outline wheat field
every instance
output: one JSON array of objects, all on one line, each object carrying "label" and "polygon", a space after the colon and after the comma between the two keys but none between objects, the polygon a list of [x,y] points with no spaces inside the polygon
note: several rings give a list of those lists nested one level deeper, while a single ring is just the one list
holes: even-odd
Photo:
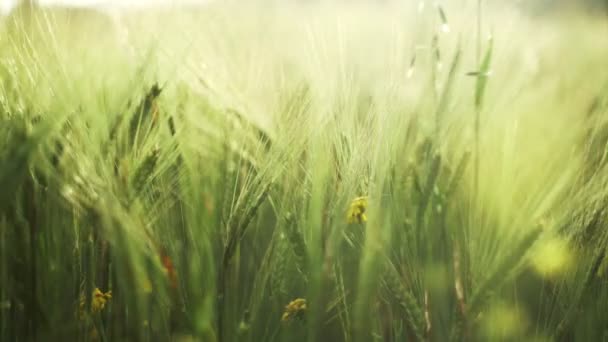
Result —
[{"label": "wheat field", "polygon": [[540,16],[506,2],[457,1],[435,3],[406,1],[310,2],[213,2],[201,7],[148,9],[122,13],[83,9],[21,7],[0,20],[0,341],[608,341],[608,171],[606,167],[608,133],[608,20],[605,13],[569,9]]}]

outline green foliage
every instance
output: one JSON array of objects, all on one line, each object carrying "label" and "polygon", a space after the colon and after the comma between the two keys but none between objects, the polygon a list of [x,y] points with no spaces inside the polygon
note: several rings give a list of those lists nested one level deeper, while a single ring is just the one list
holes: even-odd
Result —
[{"label": "green foliage", "polygon": [[[509,13],[513,28],[496,27],[478,65],[466,72],[476,61],[470,38],[470,9],[443,8],[414,10],[405,5],[326,5],[276,5],[272,11],[249,5],[212,4],[200,11],[145,11],[114,21],[83,10],[29,10],[3,20],[0,38],[0,340],[350,341],[601,340],[606,334],[604,317],[608,309],[606,212],[608,175],[606,170],[608,95],[607,46],[596,43],[602,22],[551,18],[541,25]],[[503,14],[489,5],[484,14],[498,23]],[[445,70],[440,56],[452,56]]]}]

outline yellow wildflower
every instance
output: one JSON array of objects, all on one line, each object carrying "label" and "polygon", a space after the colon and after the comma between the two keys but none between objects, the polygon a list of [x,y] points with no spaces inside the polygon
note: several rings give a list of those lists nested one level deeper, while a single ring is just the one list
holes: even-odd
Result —
[{"label": "yellow wildflower", "polygon": [[305,299],[300,298],[296,298],[287,305],[281,319],[283,322],[287,322],[295,318],[302,318],[304,313],[307,308],[307,304]]},{"label": "yellow wildflower", "polygon": [[349,209],[347,213],[347,222],[352,224],[353,223],[365,223],[367,220],[366,211],[368,204],[368,196],[361,196],[363,197],[358,197],[353,200],[350,205]]},{"label": "yellow wildflower", "polygon": [[100,312],[105,308],[106,302],[112,298],[112,293],[111,291],[104,293],[98,288],[96,288],[93,292],[93,294],[91,304],[91,311],[92,313],[96,313]]}]

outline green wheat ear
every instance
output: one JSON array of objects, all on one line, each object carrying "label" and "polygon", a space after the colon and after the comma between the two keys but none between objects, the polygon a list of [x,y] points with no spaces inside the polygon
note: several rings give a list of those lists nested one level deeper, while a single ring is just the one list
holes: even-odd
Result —
[{"label": "green wheat ear", "polygon": [[26,125],[18,119],[0,120],[0,124],[10,127],[11,133],[0,131],[0,133],[7,133],[7,141],[4,147],[0,145],[4,150],[4,158],[0,159],[2,167],[0,169],[0,187],[3,189],[0,192],[0,210],[13,200],[13,196],[28,174],[27,169],[31,160],[40,147],[51,134],[55,126],[62,123],[45,121],[28,134]]},{"label": "green wheat ear", "polygon": [[507,280],[513,271],[521,262],[524,258],[526,254],[537,240],[540,235],[543,231],[541,227],[535,227],[528,231],[524,236],[502,259],[494,270],[486,277],[472,294],[468,306],[467,310],[469,314],[477,314],[495,289],[499,289]]},{"label": "green wheat ear", "polygon": [[134,146],[138,140],[143,141],[153,127],[157,126],[158,118],[158,107],[157,100],[162,91],[158,84],[154,84],[148,91],[136,108],[129,123],[128,134],[129,142],[130,146]]},{"label": "green wheat ear", "polygon": [[274,257],[272,263],[272,272],[270,276],[271,296],[278,298],[282,298],[282,294],[283,295],[287,293],[285,286],[286,277],[290,276],[289,275],[286,270],[290,258],[289,257],[288,249],[289,245],[284,238],[279,238],[275,244]]},{"label": "green wheat ear", "polygon": [[150,152],[136,170],[133,175],[131,182],[131,187],[133,195],[137,197],[141,195],[143,191],[152,179],[154,173],[159,159],[160,153],[160,149],[156,148]]},{"label": "green wheat ear", "polygon": [[468,165],[470,161],[471,153],[467,150],[462,156],[459,161],[456,169],[453,174],[448,186],[445,196],[448,198],[455,194],[463,179],[464,174]]},{"label": "green wheat ear", "polygon": [[303,237],[301,233],[298,229],[294,219],[292,215],[288,215],[286,219],[287,229],[287,236],[292,248],[294,254],[296,258],[297,265],[299,270],[305,275],[308,269],[308,264],[307,247]]},{"label": "green wheat ear", "polygon": [[411,331],[416,337],[418,341],[424,340],[424,320],[425,322],[423,311],[416,298],[409,290],[405,288],[401,280],[398,272],[394,265],[389,260],[388,263],[384,279],[388,288],[395,298],[400,306],[404,309],[409,327]]}]

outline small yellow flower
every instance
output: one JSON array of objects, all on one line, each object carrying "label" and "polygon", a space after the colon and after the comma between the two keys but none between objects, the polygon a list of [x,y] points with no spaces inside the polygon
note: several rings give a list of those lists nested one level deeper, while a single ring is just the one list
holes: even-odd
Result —
[{"label": "small yellow flower", "polygon": [[368,204],[368,196],[361,196],[363,197],[358,197],[353,200],[350,205],[349,209],[347,213],[347,222],[351,224],[354,223],[365,223],[367,220],[366,211]]},{"label": "small yellow flower", "polygon": [[91,304],[91,311],[92,313],[96,313],[100,312],[105,308],[106,302],[112,298],[112,293],[111,291],[104,293],[98,288],[96,288],[93,292],[93,294]]},{"label": "small yellow flower", "polygon": [[[112,291],[107,291],[109,292],[104,293],[97,288],[92,292],[91,305],[91,313],[95,314],[96,313],[100,312],[104,309],[107,302],[109,300],[112,298]],[[78,307],[77,316],[81,320],[85,318],[86,312],[86,296],[81,292],[79,299],[79,303]]]},{"label": "small yellow flower", "polygon": [[296,298],[287,305],[281,319],[283,322],[287,322],[295,318],[302,318],[304,313],[307,308],[307,304],[305,299],[300,298]]}]

